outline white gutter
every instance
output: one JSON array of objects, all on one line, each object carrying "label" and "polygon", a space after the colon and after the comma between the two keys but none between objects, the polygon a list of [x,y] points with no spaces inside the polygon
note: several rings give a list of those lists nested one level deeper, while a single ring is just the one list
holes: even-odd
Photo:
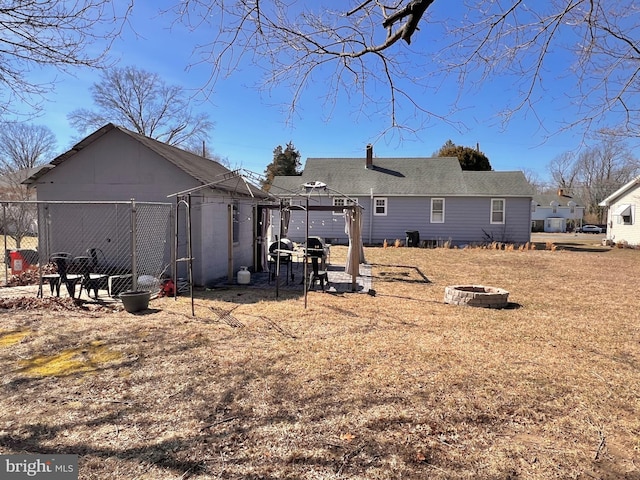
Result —
[{"label": "white gutter", "polygon": [[373,201],[374,196],[373,192],[373,188],[370,188],[370,211],[369,232],[369,244],[372,244],[372,232],[373,216],[373,212],[374,208]]}]

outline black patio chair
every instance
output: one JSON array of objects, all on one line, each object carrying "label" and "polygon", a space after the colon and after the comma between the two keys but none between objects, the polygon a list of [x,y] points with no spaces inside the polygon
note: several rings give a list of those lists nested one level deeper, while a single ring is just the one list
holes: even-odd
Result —
[{"label": "black patio chair", "polygon": [[70,270],[73,260],[73,256],[69,253],[65,252],[57,252],[50,256],[50,263],[55,264],[57,272],[43,275],[43,280],[47,280],[49,283],[52,296],[55,290],[56,296],[60,297],[60,288],[63,283],[65,284],[69,295],[71,298],[75,298],[75,291],[77,283],[82,280],[82,275],[75,273],[71,273]]},{"label": "black patio chair", "polygon": [[323,240],[319,237],[308,237],[307,246],[307,257],[311,260],[312,266],[312,270],[309,276],[307,290],[308,290],[315,286],[315,282],[319,282],[323,292],[325,289],[325,281],[328,285],[328,274],[325,268],[327,255],[327,249]]},{"label": "black patio chair", "polygon": [[281,268],[284,264],[287,269],[286,279],[288,284],[290,275],[293,282],[294,278],[294,274],[291,270],[292,262],[293,243],[288,239],[284,238],[274,242],[269,247],[269,283],[277,274],[278,259]]},{"label": "black patio chair", "polygon": [[80,296],[82,293],[82,288],[86,290],[88,296],[91,297],[91,291],[94,291],[94,298],[98,300],[98,290],[103,289],[109,293],[108,282],[109,275],[102,272],[98,256],[98,252],[100,252],[104,261],[104,254],[101,249],[95,248],[91,248],[87,250],[88,256],[82,256],[74,258],[74,267],[82,277],[80,292]]}]

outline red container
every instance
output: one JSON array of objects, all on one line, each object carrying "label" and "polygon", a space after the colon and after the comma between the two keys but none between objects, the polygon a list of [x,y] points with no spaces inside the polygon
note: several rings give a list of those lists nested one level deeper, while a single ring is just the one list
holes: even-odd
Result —
[{"label": "red container", "polygon": [[9,253],[11,270],[13,275],[17,275],[25,271],[30,267],[28,263],[21,254],[20,251],[14,250]]}]

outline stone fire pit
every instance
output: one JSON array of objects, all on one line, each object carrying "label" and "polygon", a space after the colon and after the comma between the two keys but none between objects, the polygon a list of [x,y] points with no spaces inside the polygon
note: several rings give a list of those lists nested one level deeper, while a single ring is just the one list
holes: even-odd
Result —
[{"label": "stone fire pit", "polygon": [[455,305],[462,305],[489,308],[505,308],[508,304],[508,298],[509,292],[503,289],[489,286],[477,285],[457,285],[445,287],[444,302]]}]

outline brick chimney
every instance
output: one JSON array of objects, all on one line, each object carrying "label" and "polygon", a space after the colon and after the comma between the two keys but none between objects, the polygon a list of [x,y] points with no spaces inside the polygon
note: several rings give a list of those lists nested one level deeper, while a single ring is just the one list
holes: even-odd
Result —
[{"label": "brick chimney", "polygon": [[369,143],[366,147],[366,168],[369,169],[373,168],[373,146]]}]

